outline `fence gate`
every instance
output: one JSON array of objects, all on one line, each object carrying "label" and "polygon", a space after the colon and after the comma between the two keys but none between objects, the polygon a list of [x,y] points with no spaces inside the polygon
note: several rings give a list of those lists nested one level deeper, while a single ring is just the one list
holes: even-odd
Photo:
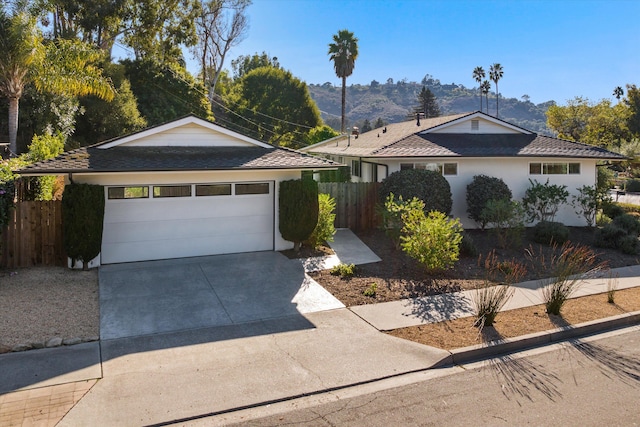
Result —
[{"label": "fence gate", "polygon": [[349,228],[355,231],[363,231],[378,227],[380,224],[380,219],[377,211],[379,183],[374,182],[370,183],[318,183],[319,193],[327,193],[336,200],[336,208],[335,212],[336,216],[335,223],[335,228]]}]

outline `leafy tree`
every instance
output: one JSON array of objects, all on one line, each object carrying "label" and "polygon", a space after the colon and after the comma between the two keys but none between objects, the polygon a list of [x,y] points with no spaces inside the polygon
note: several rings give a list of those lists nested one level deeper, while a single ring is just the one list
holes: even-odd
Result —
[{"label": "leafy tree", "polygon": [[480,98],[480,111],[482,111],[482,96],[483,92],[482,89],[481,84],[483,80],[486,76],[484,69],[480,66],[478,66],[474,68],[472,75],[475,81],[479,84]]},{"label": "leafy tree", "polygon": [[212,119],[208,100],[204,93],[202,85],[196,82],[193,78],[184,68],[177,65],[165,65],[153,60],[127,60],[121,61],[125,68],[125,76],[130,82],[132,91],[138,103],[138,109],[150,127],[152,126],[171,121],[190,114],[194,114],[205,119]]},{"label": "leafy tree", "polygon": [[595,218],[596,212],[600,204],[601,198],[596,186],[589,186],[585,185],[577,189],[579,193],[578,195],[573,195],[571,203],[577,215],[581,215],[585,218],[588,227],[592,227],[595,223]]},{"label": "leafy tree", "polygon": [[239,44],[244,38],[248,30],[248,22],[245,12],[247,7],[251,4],[251,0],[208,0],[200,2],[200,6],[196,20],[196,32],[198,40],[193,49],[195,57],[198,59],[204,84],[208,89],[209,100],[212,101],[217,83],[227,54],[231,48]]},{"label": "leafy tree", "polygon": [[306,137],[306,145],[312,145],[326,140],[340,135],[340,133],[334,130],[329,126],[325,125],[321,125],[315,127],[309,131]]},{"label": "leafy tree", "polygon": [[393,193],[397,196],[401,196],[404,200],[410,200],[415,197],[423,201],[428,212],[433,210],[442,212],[448,215],[452,207],[452,197],[449,183],[439,172],[421,169],[407,169],[392,173],[382,181],[379,192],[380,200],[386,200],[389,195]]},{"label": "leafy tree", "polygon": [[341,115],[342,119],[341,124],[341,132],[345,133],[345,117],[346,95],[346,78],[351,75],[355,66],[355,61],[358,56],[358,40],[353,33],[345,29],[338,32],[333,38],[334,42],[329,44],[329,50],[330,60],[334,62],[334,67],[336,75],[342,79],[342,92]]},{"label": "leafy tree", "polygon": [[9,17],[3,8],[0,12],[0,92],[9,99],[9,129],[10,149],[14,154],[18,151],[16,142],[18,125],[19,101],[26,83],[32,82],[39,91],[70,96],[92,94],[108,100],[113,99],[114,91],[109,81],[102,76],[101,70],[94,65],[101,55],[83,43],[69,40],[59,40],[45,44],[34,17],[23,11],[19,10]]},{"label": "leafy tree", "polygon": [[491,232],[497,237],[498,246],[502,248],[520,244],[524,230],[524,211],[522,205],[516,201],[505,198],[488,200],[481,214],[483,220],[491,228]]},{"label": "leafy tree", "polygon": [[241,55],[231,62],[232,66],[234,79],[239,79],[251,71],[261,67],[267,67],[282,68],[279,63],[277,57],[270,57],[266,52],[262,52],[262,54],[246,55]]},{"label": "leafy tree", "polygon": [[311,98],[306,84],[295,77],[288,71],[271,67],[262,67],[251,71],[240,79],[235,85],[232,94],[228,97],[240,116],[229,116],[236,126],[241,126],[245,133],[259,140],[268,141],[273,144],[297,148],[305,144],[309,130],[322,124],[320,113],[315,103]]},{"label": "leafy tree", "polygon": [[[49,133],[42,135],[34,135],[32,142],[29,147],[29,150],[24,159],[31,163],[45,160],[56,157],[64,151],[65,141],[65,137],[60,132],[54,135]],[[34,195],[35,200],[51,200],[55,197],[57,176],[39,176],[41,177],[29,178],[36,182],[35,194]]]},{"label": "leafy tree", "polygon": [[629,131],[636,137],[640,138],[640,89],[634,84],[627,84],[627,96],[624,103],[627,105],[630,111],[629,115],[627,119],[627,126]]},{"label": "leafy tree", "polygon": [[481,228],[485,228],[489,220],[484,213],[485,208],[488,203],[492,201],[501,200],[511,201],[512,193],[508,186],[502,179],[495,177],[490,177],[486,175],[475,175],[471,183],[467,185],[466,192],[467,211],[471,219],[480,224]]},{"label": "leafy tree", "polygon": [[124,76],[124,66],[111,64],[105,70],[110,76],[118,88],[115,97],[110,103],[98,98],[90,96],[81,98],[80,103],[85,113],[76,118],[76,133],[70,138],[72,142],[68,146],[85,146],[140,130],[146,127],[147,123],[138,110],[137,101],[131,89],[130,83]]},{"label": "leafy tree", "polygon": [[378,117],[378,118],[375,122],[373,128],[375,129],[380,128],[386,125],[382,119],[383,118]]},{"label": "leafy tree", "polygon": [[577,97],[568,101],[566,106],[551,105],[547,111],[547,126],[559,135],[558,137],[570,140],[577,141],[592,145],[610,148],[620,144],[622,140],[628,140],[631,135],[627,126],[630,113],[629,107],[621,103],[612,106],[610,100],[603,100],[597,104],[592,104],[587,98]]},{"label": "leafy tree", "polygon": [[569,194],[566,185],[549,184],[549,180],[544,184],[539,183],[538,181],[529,179],[530,183],[530,187],[526,191],[522,203],[526,213],[530,221],[548,221],[553,222],[556,215],[561,205],[567,202]]},{"label": "leafy tree", "polygon": [[499,115],[499,95],[498,84],[499,80],[503,77],[503,69],[500,63],[495,63],[490,66],[489,77],[493,81],[496,87],[496,117],[500,116]]},{"label": "leafy tree", "polygon": [[318,187],[317,182],[312,179],[302,179],[300,180],[290,180],[280,182],[279,189],[279,229],[283,238],[294,243],[294,251],[299,251],[301,244],[310,237],[318,222],[319,203],[318,198]]}]

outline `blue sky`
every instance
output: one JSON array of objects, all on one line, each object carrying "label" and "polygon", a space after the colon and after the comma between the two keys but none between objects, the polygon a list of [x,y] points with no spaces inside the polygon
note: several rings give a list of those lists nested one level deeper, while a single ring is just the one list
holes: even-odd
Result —
[{"label": "blue sky", "polygon": [[579,95],[594,101],[612,97],[613,88],[630,83],[640,85],[640,0],[563,0],[511,1],[415,0],[393,1],[369,0],[255,0],[248,10],[250,25],[248,35],[242,43],[231,51],[225,67],[230,69],[231,59],[264,51],[278,58],[281,65],[306,83],[339,83],[327,54],[328,46],[337,30],[348,29],[359,39],[359,53],[354,72],[346,84],[369,84],[373,79],[383,83],[390,77],[396,81],[404,78],[419,82],[427,73],[444,83],[456,83],[470,88],[477,85],[471,76],[474,67],[481,65],[487,70],[492,63],[499,62],[504,68],[504,78],[498,83],[502,96],[518,98],[527,93],[535,104],[553,99],[561,105]]}]

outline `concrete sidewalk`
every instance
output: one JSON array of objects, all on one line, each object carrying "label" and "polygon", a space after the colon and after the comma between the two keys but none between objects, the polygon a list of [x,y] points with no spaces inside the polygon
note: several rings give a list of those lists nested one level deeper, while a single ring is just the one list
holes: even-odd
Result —
[{"label": "concrete sidewalk", "polygon": [[[453,293],[367,305],[356,306],[349,308],[356,314],[380,331],[386,331],[400,328],[449,320],[473,315],[472,301],[475,290],[469,290]],[[610,276],[617,279],[617,289],[624,289],[640,286],[640,265],[611,269],[605,276],[585,280],[580,284],[577,290],[570,298],[574,298],[606,292]],[[541,289],[546,282],[537,280],[512,285],[514,289],[513,297],[507,302],[502,311],[543,304]]]}]

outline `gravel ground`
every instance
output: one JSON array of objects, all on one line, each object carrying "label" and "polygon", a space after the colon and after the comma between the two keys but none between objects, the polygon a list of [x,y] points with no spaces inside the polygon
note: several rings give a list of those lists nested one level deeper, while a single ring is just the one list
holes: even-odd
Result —
[{"label": "gravel ground", "polygon": [[44,346],[51,338],[59,338],[68,342],[97,340],[99,333],[98,270],[85,271],[73,270],[61,267],[40,267],[34,267],[8,270],[0,268],[0,351],[5,351],[26,345],[25,349]]}]

